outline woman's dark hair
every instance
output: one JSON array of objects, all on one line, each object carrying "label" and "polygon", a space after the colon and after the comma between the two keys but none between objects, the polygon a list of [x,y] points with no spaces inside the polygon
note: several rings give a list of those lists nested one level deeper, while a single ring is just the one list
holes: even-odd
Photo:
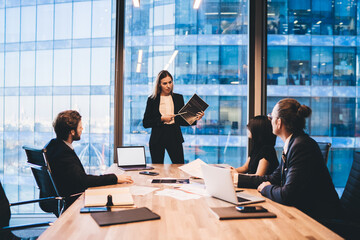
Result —
[{"label": "woman's dark hair", "polygon": [[252,137],[250,140],[251,152],[258,151],[262,146],[267,145],[274,146],[276,141],[276,137],[277,136],[272,133],[272,127],[271,122],[268,118],[267,116],[258,115],[250,119],[248,124],[247,127],[248,129],[251,133]]},{"label": "woman's dark hair", "polygon": [[71,131],[71,130],[75,130],[76,133],[78,125],[81,120],[81,116],[77,111],[71,110],[65,110],[67,111],[60,112],[57,116],[53,123],[53,127],[57,137],[58,138],[62,140],[67,140]]},{"label": "woman's dark hair", "polygon": [[286,98],[281,100],[277,103],[278,107],[277,112],[277,117],[282,119],[284,122],[285,127],[289,132],[293,133],[298,131],[302,131],[305,127],[305,118],[309,117],[310,116],[312,112],[311,108],[305,105],[301,105],[297,100],[290,98]]},{"label": "woman's dark hair", "polygon": [[[151,94],[151,98],[155,99],[161,92],[161,80],[167,77],[170,77],[172,81],[173,79],[173,78],[171,74],[166,70],[161,70],[163,71],[160,71],[155,81],[153,93]],[[173,92],[173,88],[171,91],[171,95]]]}]

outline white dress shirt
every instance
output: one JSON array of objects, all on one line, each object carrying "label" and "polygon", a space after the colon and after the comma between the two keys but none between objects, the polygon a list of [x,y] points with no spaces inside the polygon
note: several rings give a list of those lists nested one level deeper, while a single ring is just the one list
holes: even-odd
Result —
[{"label": "white dress shirt", "polygon": [[288,150],[288,148],[289,142],[293,134],[292,134],[286,139],[283,149],[284,154],[286,154]]},{"label": "white dress shirt", "polygon": [[[167,115],[173,115],[174,113],[174,105],[173,100],[171,95],[167,95],[169,96],[160,96],[160,101],[159,110],[162,116]],[[174,124],[175,122],[173,118],[170,122],[164,122],[164,124]]]}]

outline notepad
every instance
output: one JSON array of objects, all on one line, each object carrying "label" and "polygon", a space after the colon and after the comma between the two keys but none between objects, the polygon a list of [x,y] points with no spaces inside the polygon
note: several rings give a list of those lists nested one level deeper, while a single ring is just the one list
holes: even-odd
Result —
[{"label": "notepad", "polygon": [[106,206],[108,198],[108,194],[112,196],[112,201],[114,206],[130,206],[134,205],[134,201],[130,192],[130,188],[118,187],[116,188],[103,188],[99,189],[95,188],[90,188],[86,190],[85,191],[85,207],[89,207]]},{"label": "notepad", "polygon": [[126,210],[111,212],[107,212],[91,213],[91,215],[95,221],[96,221],[99,226],[107,226],[117,224],[121,224],[135,222],[143,221],[160,219],[160,216],[149,209],[145,207],[141,207],[143,208],[138,208],[134,209]]}]

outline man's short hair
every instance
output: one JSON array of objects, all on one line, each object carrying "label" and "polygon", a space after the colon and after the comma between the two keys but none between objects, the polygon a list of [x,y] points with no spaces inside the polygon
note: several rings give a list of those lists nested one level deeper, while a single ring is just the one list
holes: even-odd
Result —
[{"label": "man's short hair", "polygon": [[67,110],[59,113],[53,123],[53,127],[56,134],[57,138],[64,140],[67,140],[71,131],[71,130],[75,130],[76,133],[78,125],[81,120],[81,116],[78,111],[71,110]]}]

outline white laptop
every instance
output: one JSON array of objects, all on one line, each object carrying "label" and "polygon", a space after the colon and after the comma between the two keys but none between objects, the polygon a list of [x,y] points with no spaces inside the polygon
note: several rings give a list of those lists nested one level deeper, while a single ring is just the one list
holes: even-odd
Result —
[{"label": "white laptop", "polygon": [[204,180],[207,192],[213,197],[232,203],[238,205],[242,205],[261,202],[265,201],[265,199],[260,197],[254,196],[241,192],[237,193],[235,190],[232,178],[230,169],[222,168],[214,166],[206,165],[201,165]]},{"label": "white laptop", "polygon": [[117,156],[118,160],[117,163],[120,168],[126,171],[135,170],[150,170],[155,168],[146,165],[145,149],[144,146],[120,146],[122,147],[117,147]]}]

